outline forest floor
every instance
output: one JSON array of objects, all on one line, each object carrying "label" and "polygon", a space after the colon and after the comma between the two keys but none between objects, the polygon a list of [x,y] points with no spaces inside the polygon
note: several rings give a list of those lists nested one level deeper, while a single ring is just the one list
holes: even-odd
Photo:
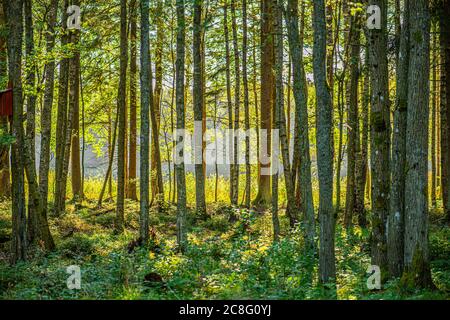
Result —
[{"label": "forest floor", "polygon": [[[138,234],[139,203],[126,200],[126,232],[120,235],[115,234],[113,226],[115,214],[114,202],[106,202],[101,209],[95,209],[96,203],[84,201],[82,206],[76,210],[73,204],[68,205],[66,214],[60,217],[50,217],[50,226],[58,249],[46,255],[36,248],[31,254],[29,261],[13,266],[8,265],[8,256],[11,225],[10,202],[0,203],[0,299],[320,299],[325,297],[323,290],[317,286],[317,257],[312,261],[303,251],[303,241],[300,230],[289,231],[287,218],[281,213],[283,235],[279,242],[273,244],[270,212],[265,213],[243,210],[235,210],[225,205],[216,204],[210,207],[211,216],[206,219],[198,218],[192,210],[188,215],[189,231],[189,246],[186,254],[182,255],[176,252],[176,207],[164,203],[158,212],[151,210],[152,242],[148,247],[133,246]],[[439,290],[406,292],[399,289],[398,280],[393,280],[383,285],[382,290],[372,291],[367,289],[367,269],[370,264],[369,253],[369,231],[355,227],[350,235],[338,224],[336,234],[337,280],[337,299],[450,299],[450,227],[441,222],[442,213],[431,212],[430,250],[433,279]],[[81,270],[81,290],[68,290],[66,282],[69,276],[65,269],[71,265],[79,265]],[[230,223],[229,218],[233,213],[237,215],[237,221]]]}]

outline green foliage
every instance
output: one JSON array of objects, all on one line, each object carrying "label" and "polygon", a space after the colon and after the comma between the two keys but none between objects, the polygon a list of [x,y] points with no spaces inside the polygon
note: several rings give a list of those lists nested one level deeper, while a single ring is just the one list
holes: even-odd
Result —
[{"label": "green foliage", "polygon": [[2,129],[0,129],[0,146],[8,146],[14,143],[15,141],[15,137],[10,134]]},{"label": "green foliage", "polygon": [[[185,256],[176,251],[176,208],[170,204],[160,203],[165,210],[159,211],[153,207],[149,216],[154,236],[149,247],[137,247],[130,251],[129,244],[138,237],[138,203],[127,201],[126,206],[127,231],[122,235],[116,235],[113,228],[114,216],[114,204],[105,204],[105,208],[93,209],[84,205],[78,212],[70,204],[64,217],[50,217],[50,225],[57,244],[57,251],[46,255],[36,248],[30,260],[12,267],[7,261],[8,241],[10,226],[10,204],[0,203],[0,235],[5,235],[5,243],[0,244],[0,299],[218,299],[319,299],[328,298],[329,291],[317,285],[318,257],[306,255],[301,228],[289,231],[287,218],[281,211],[282,236],[278,242],[272,242],[271,214],[237,209],[219,203],[209,208],[211,213],[207,219],[199,219],[191,209],[188,213],[189,229],[188,235],[189,243]],[[398,278],[386,283],[381,291],[369,291],[366,285],[367,277],[366,270],[370,262],[368,246],[369,231],[355,227],[350,233],[338,225],[336,233],[337,287],[337,299],[446,299],[450,290],[450,227],[438,224],[431,228],[430,246],[433,280],[440,291],[419,290],[407,293],[401,291]],[[65,269],[71,265],[80,265],[82,277],[81,290],[68,290],[66,284],[68,276]],[[232,214],[237,218],[235,222],[228,221]],[[94,182],[88,180],[87,185]]]}]

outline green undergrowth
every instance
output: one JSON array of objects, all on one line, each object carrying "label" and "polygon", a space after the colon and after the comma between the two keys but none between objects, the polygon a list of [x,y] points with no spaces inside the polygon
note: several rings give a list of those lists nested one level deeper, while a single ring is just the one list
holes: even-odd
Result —
[{"label": "green undergrowth", "polygon": [[[61,217],[50,217],[50,226],[58,248],[54,252],[46,254],[35,248],[31,253],[28,261],[12,266],[8,265],[8,255],[10,231],[10,204],[0,203],[0,299],[321,299],[330,298],[329,290],[317,284],[317,273],[318,257],[306,254],[304,250],[301,224],[296,230],[289,231],[287,219],[281,211],[282,238],[277,243],[272,242],[271,212],[265,213],[236,209],[217,203],[207,209],[211,215],[207,218],[198,217],[192,210],[188,212],[189,245],[185,256],[178,253],[176,246],[176,207],[163,203],[158,211],[151,209],[150,218],[152,240],[147,247],[137,246],[139,204],[135,202],[126,200],[126,232],[120,235],[115,234],[113,227],[115,211],[113,202],[106,202],[101,209],[95,209],[95,203],[86,202],[76,210],[73,205],[68,205],[67,213]],[[382,286],[382,290],[372,291],[367,289],[367,268],[370,264],[369,231],[355,227],[349,234],[338,225],[336,233],[337,285],[335,299],[448,299],[450,295],[450,228],[437,220],[431,225],[430,240],[430,253],[433,279],[438,289],[433,291],[421,290],[403,292],[399,286],[399,280],[392,280]],[[81,290],[69,290],[66,285],[67,277],[66,268],[71,265],[79,265],[81,270]],[[232,224],[228,218],[234,214],[239,218]]]}]

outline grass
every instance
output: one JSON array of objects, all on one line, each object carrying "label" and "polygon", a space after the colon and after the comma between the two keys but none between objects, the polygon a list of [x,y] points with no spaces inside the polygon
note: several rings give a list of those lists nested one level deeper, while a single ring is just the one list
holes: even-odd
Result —
[{"label": "grass", "polygon": [[[11,222],[9,202],[0,203],[0,299],[322,299],[329,296],[317,284],[317,256],[310,257],[304,253],[301,226],[291,232],[288,227],[288,221],[281,209],[282,239],[276,243],[272,242],[271,212],[261,213],[231,208],[224,203],[228,200],[227,182],[219,181],[219,200],[214,202],[214,183],[209,181],[207,188],[210,218],[205,220],[197,216],[193,210],[188,212],[189,241],[188,252],[183,256],[176,251],[176,208],[170,204],[164,204],[159,212],[152,210],[150,215],[153,237],[149,247],[137,247],[130,252],[130,245],[138,236],[138,221],[139,203],[126,200],[126,231],[120,235],[114,234],[114,202],[105,202],[103,208],[95,209],[95,202],[101,181],[95,179],[86,181],[87,198],[77,210],[74,205],[69,203],[65,214],[58,218],[50,216],[50,226],[57,245],[57,250],[46,255],[36,247],[30,254],[29,260],[12,267],[7,263]],[[402,292],[396,279],[386,283],[380,291],[369,291],[366,285],[367,277],[366,270],[370,262],[369,231],[356,227],[350,235],[338,225],[336,232],[337,284],[336,299],[450,299],[450,227],[441,222],[441,212],[432,210],[430,233],[430,253],[433,279],[439,290],[434,291],[422,290]],[[80,265],[82,277],[80,290],[69,290],[66,285],[67,277],[66,268],[71,265]],[[194,190],[192,174],[187,177],[189,202],[192,207]],[[240,218],[232,224],[227,220],[232,212]]]}]

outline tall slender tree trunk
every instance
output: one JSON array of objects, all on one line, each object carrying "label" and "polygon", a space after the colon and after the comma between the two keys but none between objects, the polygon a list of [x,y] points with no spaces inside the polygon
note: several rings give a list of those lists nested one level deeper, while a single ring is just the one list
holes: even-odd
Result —
[{"label": "tall slender tree trunk", "polygon": [[387,44],[387,0],[375,0],[370,3],[380,6],[381,12],[381,30],[375,29],[369,31],[369,51],[371,70],[372,93],[371,110],[371,165],[372,187],[372,241],[371,250],[372,264],[380,267],[382,272],[382,277],[384,277],[387,265],[386,234],[386,225],[389,208],[389,197],[390,181],[389,177],[390,141],[390,115],[388,81]]},{"label": "tall slender tree trunk", "polygon": [[[9,159],[9,146],[0,145],[0,199],[9,198],[11,197],[10,170]],[[6,37],[2,34],[0,37],[0,76],[7,76],[7,60]],[[9,131],[8,120],[8,116],[0,116],[0,130],[5,133]],[[2,29],[6,27],[5,14],[4,9],[2,4],[0,2],[0,26]]]},{"label": "tall slender tree trunk", "polygon": [[[435,112],[436,112],[436,169],[436,186],[438,191],[437,196],[438,199],[442,200],[442,196],[441,177],[442,173],[441,166],[441,121],[440,112],[441,90],[441,78],[440,80],[441,72],[441,51],[439,35],[437,35],[438,39],[437,40],[437,44],[438,48],[436,48],[437,52],[436,51],[437,74],[437,85],[436,108]],[[439,17],[437,23],[439,26]],[[440,27],[436,27],[437,29]]]},{"label": "tall slender tree trunk", "polygon": [[348,118],[347,167],[346,207],[344,219],[344,223],[347,228],[352,227],[352,220],[355,209],[356,195],[356,163],[357,151],[359,143],[358,120],[359,80],[360,44],[360,39],[361,17],[359,13],[355,13],[351,18],[349,40],[350,50],[350,57],[349,61],[350,67],[350,85],[348,88]]},{"label": "tall slender tree trunk", "polygon": [[406,172],[405,168],[406,146],[406,134],[408,103],[408,85],[409,51],[410,44],[409,33],[409,14],[410,16],[409,0],[404,0],[403,22],[400,33],[400,43],[399,60],[397,68],[396,101],[394,116],[394,123],[392,143],[391,187],[390,200],[390,208],[388,220],[387,239],[387,251],[389,272],[391,276],[399,277],[403,270],[404,227],[405,195],[405,182]]},{"label": "tall slender tree trunk", "polygon": [[[312,190],[311,165],[309,138],[308,107],[308,91],[303,61],[303,41],[299,38],[298,5],[298,0],[289,0],[286,12],[286,18],[290,53],[293,61],[297,61],[293,65],[293,91],[295,102],[296,130],[298,130],[299,150],[301,160],[299,176],[300,182],[299,188],[301,201],[302,205],[301,209],[306,217],[306,237],[310,248],[314,247],[315,227],[315,219]],[[303,8],[306,4],[302,3]]]},{"label": "tall slender tree trunk", "polygon": [[344,139],[344,86],[343,71],[341,76],[338,80],[337,89],[337,98],[338,120],[338,144],[336,167],[335,196],[336,200],[335,209],[338,214],[341,209],[341,172],[343,159]]},{"label": "tall slender tree trunk", "polygon": [[428,238],[428,142],[429,106],[430,34],[430,19],[429,2],[425,0],[415,0],[410,3],[410,59],[408,77],[408,103],[406,136],[410,138],[406,146],[406,167],[407,167],[405,183],[405,238],[404,256],[405,270],[402,278],[404,285],[413,289],[420,287],[433,287],[429,261]]},{"label": "tall slender tree trunk", "polygon": [[127,0],[121,0],[120,5],[120,71],[117,103],[118,121],[118,154],[117,167],[118,165],[117,174],[117,197],[116,220],[115,228],[117,232],[123,232],[124,228],[124,207],[125,185],[125,168],[124,164],[125,160],[125,131],[126,121],[125,117],[126,109],[126,84],[127,62],[128,58],[127,49]]},{"label": "tall slender tree trunk", "polygon": [[206,215],[205,188],[205,178],[203,168],[203,106],[202,66],[201,48],[202,10],[202,0],[194,0],[194,15],[193,38],[193,60],[194,64],[193,81],[194,81],[193,88],[194,119],[195,121],[195,163],[196,197],[196,209],[198,214],[202,215]]},{"label": "tall slender tree trunk", "polygon": [[214,201],[217,202],[218,200],[218,182],[219,178],[218,161],[218,130],[219,132],[217,125],[217,114],[218,102],[217,93],[215,93],[214,98],[214,115],[213,122],[214,132],[215,152],[215,165],[214,163],[215,171]]},{"label": "tall slender tree trunk", "polygon": [[[256,143],[256,153],[259,157],[260,153],[260,129],[259,114],[258,110],[259,110],[258,102],[257,79],[257,71],[256,50],[257,42],[255,38],[256,38],[256,32],[253,33],[254,43],[253,41],[252,58],[253,67],[252,74],[252,87],[254,104],[255,116]],[[258,161],[258,167],[257,165],[258,172],[257,172],[259,180],[260,164]]]},{"label": "tall slender tree trunk", "polygon": [[[174,39],[175,31],[172,27],[171,31],[171,35],[170,48],[172,67],[172,78],[171,101],[171,132],[174,133],[175,127],[174,115],[176,106],[175,105],[175,94],[176,88],[175,90],[176,78],[176,61],[174,47]],[[176,180],[175,163],[173,163],[173,189],[171,201],[173,204],[175,201],[177,191]],[[172,150],[175,150],[176,146],[176,139],[172,138]],[[172,9],[171,25],[174,25],[174,14]],[[172,151],[172,157],[174,156]]]},{"label": "tall slender tree trunk", "polygon": [[362,122],[360,127],[361,129],[361,138],[357,154],[356,173],[355,177],[356,181],[355,208],[355,213],[358,218],[358,224],[362,227],[366,227],[367,223],[365,205],[365,190],[367,177],[368,161],[368,144],[369,122],[370,89],[368,50],[366,45],[364,66],[363,69],[363,78],[361,91],[362,93],[361,101],[362,99],[361,114]]},{"label": "tall slender tree trunk", "polygon": [[[233,129],[233,113],[231,93],[231,89],[230,54],[229,36],[228,17],[228,1],[226,0],[224,3],[223,12],[224,10],[224,26],[225,48],[225,59],[226,67],[225,65],[226,79],[226,92],[227,100],[228,120],[229,140],[230,152],[233,147],[233,136],[231,133]],[[228,156],[228,160],[230,164],[230,191],[229,189],[230,197],[230,201],[231,203],[234,193],[235,195],[233,180],[232,178],[234,173],[233,155],[232,151]]]},{"label": "tall slender tree trunk", "polygon": [[[158,142],[159,144],[160,120],[161,116],[160,112],[162,91],[163,62],[162,58],[163,54],[164,36],[165,31],[163,23],[163,0],[158,0],[156,6],[156,13],[155,17],[156,21],[157,35],[155,53],[155,85],[153,97],[153,102],[155,118],[155,123],[152,122],[152,126],[156,126],[156,130],[152,130],[151,163],[151,175],[152,197],[156,197],[156,195],[162,196],[164,195],[163,188],[163,184],[158,181],[162,181],[162,171],[160,158],[158,162],[156,153],[161,151],[155,150],[160,148]],[[156,131],[157,137],[152,132]]]},{"label": "tall slender tree trunk", "polygon": [[108,158],[109,158],[108,167],[106,172],[104,181],[99,197],[97,204],[97,208],[102,206],[103,197],[108,184],[108,191],[111,198],[112,198],[112,170],[116,141],[117,134],[118,118],[118,114],[116,111],[116,115],[114,125],[114,130],[113,127],[111,116],[109,116],[109,128]]},{"label": "tall slender tree trunk", "polygon": [[[50,162],[51,125],[52,119],[52,110],[54,94],[55,60],[51,59],[45,66],[45,83],[43,107],[41,114],[41,139],[40,152],[39,175],[39,181],[40,191],[43,203],[43,207],[47,209],[48,197],[48,178]],[[49,10],[49,14],[46,37],[46,52],[50,54],[53,50],[55,45],[55,29],[58,5],[58,0],[52,0]]]},{"label": "tall slender tree trunk", "polygon": [[[70,62],[73,68],[70,71],[70,78],[69,109],[72,110],[73,116],[71,135],[71,173],[72,191],[74,200],[78,201],[82,200],[83,196],[81,172],[80,153],[80,127],[79,123],[80,115],[80,53],[77,48]],[[78,29],[72,30],[73,44],[78,45],[80,35]],[[73,1],[73,5],[80,5],[80,0]]]},{"label": "tall slender tree trunk", "polygon": [[[56,132],[59,132],[56,136],[55,174],[54,205],[54,211],[55,215],[59,215],[64,211],[65,205],[65,184],[63,177],[65,153],[65,149],[67,117],[68,94],[69,78],[69,58],[62,58],[60,62],[58,88],[58,100],[57,104],[58,106],[57,115]],[[66,27],[67,19],[67,15],[66,10],[62,10],[62,16],[63,34],[61,40],[61,45],[67,45],[69,38],[68,32]],[[68,8],[68,0],[64,0],[64,4],[63,8]]]},{"label": "tall slender tree trunk", "polygon": [[274,102],[274,74],[273,70],[274,64],[274,45],[273,34],[274,26],[273,7],[272,0],[261,0],[261,33],[260,37],[261,41],[261,101],[260,106],[261,110],[260,115],[261,126],[259,162],[260,171],[259,169],[258,193],[254,203],[257,205],[265,206],[270,202],[271,196],[270,181],[271,177],[267,174],[270,170],[270,156],[271,144],[272,110]]},{"label": "tall slender tree trunk", "polygon": [[140,135],[140,237],[146,244],[149,238],[149,146],[150,130],[149,109],[151,96],[150,85],[150,73],[151,71],[149,54],[142,54],[150,52],[149,31],[149,0],[140,0],[141,33],[140,37],[141,41],[141,45],[140,49],[141,53],[140,58],[141,71],[140,76],[141,103],[140,114],[141,118]]},{"label": "tall slender tree trunk", "polygon": [[332,203],[333,187],[333,149],[332,126],[332,104],[331,97],[327,83],[326,68],[326,37],[325,4],[324,0],[314,0],[313,18],[314,40],[313,60],[314,78],[316,90],[316,98],[317,102],[316,117],[317,161],[318,165],[319,185],[319,199],[320,240],[319,257],[319,279],[322,284],[333,282],[336,277],[334,245],[335,233],[335,220]]},{"label": "tall slender tree trunk", "polygon": [[[248,49],[247,45],[248,41],[247,14],[247,0],[243,0],[242,3],[243,34],[242,57],[243,55],[242,61],[244,100],[245,126],[246,133],[250,130],[250,122],[249,99],[248,76],[247,67],[247,59]],[[245,205],[248,209],[250,207],[251,195],[251,176],[250,153],[250,137],[246,134],[245,145],[245,153],[246,171],[245,194]]]},{"label": "tall slender tree trunk", "polygon": [[9,32],[7,39],[9,71],[9,77],[13,87],[13,106],[12,135],[16,138],[15,142],[12,146],[11,164],[12,182],[12,230],[11,253],[10,259],[12,264],[26,259],[27,247],[26,213],[25,202],[24,179],[24,163],[22,153],[24,145],[24,135],[22,121],[23,107],[22,72],[21,68],[22,58],[23,18],[23,0],[12,1],[14,2],[3,1],[3,5],[6,13],[7,25]]},{"label": "tall slender tree trunk", "polygon": [[437,179],[436,172],[437,174],[436,166],[437,162],[436,145],[436,125],[437,94],[438,96],[437,87],[437,56],[438,49],[437,42],[438,37],[437,34],[437,24],[433,23],[432,41],[432,45],[431,49],[432,57],[431,63],[432,63],[432,73],[431,108],[431,149],[431,165],[432,169],[431,182],[431,199],[432,207],[436,208],[437,204],[437,200],[436,185]]},{"label": "tall slender tree trunk", "polygon": [[232,28],[233,40],[234,62],[235,79],[234,86],[234,117],[233,140],[233,171],[231,176],[233,187],[233,192],[231,196],[231,203],[234,205],[238,205],[239,183],[240,168],[239,161],[239,138],[237,134],[239,129],[239,119],[240,115],[239,111],[240,105],[240,65],[239,52],[236,17],[236,7],[237,5],[235,0],[231,0],[231,5]]},{"label": "tall slender tree trunk", "polygon": [[[176,0],[177,22],[177,37],[176,60],[176,88],[177,122],[177,151],[180,150],[178,155],[181,160],[175,166],[176,170],[177,192],[177,243],[181,251],[185,252],[187,245],[186,220],[186,185],[185,176],[184,153],[184,145],[185,116],[184,81],[185,47],[185,19],[184,0]],[[181,135],[181,130],[183,131],[183,135]]]},{"label": "tall slender tree trunk", "polygon": [[[30,151],[28,155],[31,165],[35,166],[35,129],[36,107],[36,68],[34,56],[34,31],[32,13],[32,4],[31,0],[24,0],[25,30],[25,45],[27,70],[26,79],[26,86],[27,88],[26,93],[26,122],[25,145],[27,145]],[[33,201],[32,200],[35,195],[28,191],[28,214],[27,219],[29,240],[34,242],[34,235],[36,231],[36,209],[33,205]]]},{"label": "tall slender tree trunk", "polygon": [[284,106],[283,64],[283,20],[282,18],[283,6],[281,1],[274,0],[275,16],[275,26],[276,56],[275,60],[276,88],[276,110],[275,117],[279,134],[279,139],[281,143],[282,158],[283,164],[283,169],[285,180],[287,204],[286,213],[290,221],[290,226],[293,228],[298,221],[297,208],[295,198],[295,191],[294,182],[292,178],[292,174],[290,162],[289,149],[289,144],[287,138],[286,120]]},{"label": "tall slender tree trunk", "polygon": [[[274,35],[275,67],[275,84],[276,88],[275,99],[275,104],[273,110],[272,133],[279,131],[281,122],[280,120],[281,114],[284,110],[282,74],[283,63],[282,54],[283,49],[282,42],[282,26],[280,26],[279,11],[277,0],[272,0],[272,8],[274,23],[274,30],[273,37]],[[278,241],[280,230],[280,225],[278,216],[279,204],[278,205],[279,197],[279,192],[278,188],[279,184],[279,170],[280,166],[278,164],[280,147],[277,141],[273,140],[271,156],[272,170],[272,218],[274,233],[274,241]],[[287,216],[289,217],[289,212],[287,212]]]},{"label": "tall slender tree trunk", "polygon": [[129,144],[128,179],[127,198],[137,201],[136,175],[137,135],[137,12],[138,8],[135,0],[132,0],[130,6],[130,84],[130,115]]}]

